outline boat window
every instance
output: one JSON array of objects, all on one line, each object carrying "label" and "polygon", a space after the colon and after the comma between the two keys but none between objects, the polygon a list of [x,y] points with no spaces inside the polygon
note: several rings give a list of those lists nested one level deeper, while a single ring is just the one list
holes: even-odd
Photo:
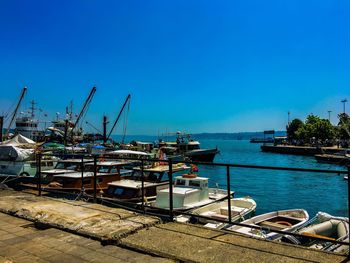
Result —
[{"label": "boat window", "polygon": [[110,171],[110,173],[118,173],[119,172],[117,167],[115,166],[114,165]]},{"label": "boat window", "polygon": [[117,187],[114,191],[114,195],[118,197],[129,198],[134,197],[136,193],[136,191],[132,189],[118,188]]},{"label": "boat window", "polygon": [[36,162],[31,162],[30,165],[31,168],[35,168],[36,166]]},{"label": "boat window", "polygon": [[109,172],[109,168],[111,167],[108,166],[99,166],[98,168],[98,172],[103,173],[108,173]]},{"label": "boat window", "polygon": [[179,186],[184,185],[186,184],[186,181],[184,180],[179,179],[176,181],[176,185],[178,186],[181,185]]},{"label": "boat window", "polygon": [[200,181],[196,181],[190,180],[189,182],[189,186],[200,187]]}]

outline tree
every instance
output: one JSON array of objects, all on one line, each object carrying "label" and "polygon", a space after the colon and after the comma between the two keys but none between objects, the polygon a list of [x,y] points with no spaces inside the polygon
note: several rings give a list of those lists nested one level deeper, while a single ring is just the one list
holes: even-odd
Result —
[{"label": "tree", "polygon": [[289,124],[286,129],[287,129],[287,137],[289,142],[293,142],[291,141],[296,140],[298,139],[297,133],[296,135],[297,130],[302,128],[304,124],[300,119],[293,119]]},{"label": "tree", "polygon": [[336,134],[335,129],[330,122],[326,119],[322,119],[315,115],[311,114],[307,117],[307,118],[304,125],[301,126],[295,133],[296,137],[300,140],[314,144],[314,143],[318,145],[319,143],[324,144],[326,143],[329,144],[334,140]]}]

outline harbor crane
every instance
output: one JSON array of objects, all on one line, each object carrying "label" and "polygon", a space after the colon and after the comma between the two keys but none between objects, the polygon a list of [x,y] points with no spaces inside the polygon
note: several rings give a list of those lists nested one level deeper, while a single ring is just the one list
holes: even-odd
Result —
[{"label": "harbor crane", "polygon": [[[108,141],[109,140],[112,133],[120,118],[127,104],[128,104],[128,110],[129,108],[131,96],[129,93],[128,96],[127,96],[123,105],[115,121],[107,137],[105,140],[106,141]],[[123,143],[126,131],[126,127],[124,127],[124,136],[122,142]]]},{"label": "harbor crane", "polygon": [[27,89],[26,85],[21,91],[20,96],[20,97],[13,113],[6,132],[5,137],[8,138],[10,130],[11,127],[15,119],[17,114],[22,101],[23,101],[23,99],[26,93]]},{"label": "harbor crane", "polygon": [[96,87],[93,87],[89,94],[89,95],[85,101],[83,106],[74,124],[73,125],[72,129],[71,129],[69,134],[67,135],[71,135],[73,138],[73,132],[76,127],[81,119],[86,113],[88,107],[91,102],[96,91]]}]

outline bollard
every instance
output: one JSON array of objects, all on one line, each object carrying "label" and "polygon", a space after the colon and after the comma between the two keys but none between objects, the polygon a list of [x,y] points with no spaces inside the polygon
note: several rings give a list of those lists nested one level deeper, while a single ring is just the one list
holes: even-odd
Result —
[{"label": "bollard", "polygon": [[97,185],[97,158],[98,157],[94,156],[94,182],[93,187],[94,185],[93,196],[93,202],[96,203],[97,201],[96,193]]},{"label": "bollard", "polygon": [[145,198],[144,179],[144,161],[145,160],[141,159],[141,174],[142,190],[142,209],[144,214],[145,212],[145,206],[144,202]]},{"label": "bollard", "polygon": [[169,163],[168,161],[169,167],[169,198],[169,202],[170,220],[173,221],[173,189],[173,178],[172,163],[172,159],[169,159]]},{"label": "bollard", "polygon": [[231,198],[230,181],[230,167],[228,166],[226,166],[227,174],[227,190],[228,194],[227,192],[228,208],[228,215],[229,223],[232,223],[231,205]]}]

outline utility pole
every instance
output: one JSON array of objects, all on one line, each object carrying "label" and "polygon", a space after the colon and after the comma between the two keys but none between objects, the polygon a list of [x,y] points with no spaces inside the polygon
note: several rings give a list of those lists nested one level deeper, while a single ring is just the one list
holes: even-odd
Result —
[{"label": "utility pole", "polygon": [[104,145],[107,141],[107,125],[108,121],[107,120],[107,116],[103,116],[103,139]]},{"label": "utility pole", "polygon": [[328,117],[330,123],[331,121],[331,112],[333,111],[329,110],[328,111]]},{"label": "utility pole", "polygon": [[290,111],[288,111],[288,127],[290,124]]},{"label": "utility pole", "polygon": [[0,142],[4,141],[3,140],[3,121],[4,117],[2,116],[0,116]]},{"label": "utility pole", "polygon": [[341,101],[343,104],[343,113],[346,113],[345,109],[345,105],[347,101],[347,99],[345,99]]}]

